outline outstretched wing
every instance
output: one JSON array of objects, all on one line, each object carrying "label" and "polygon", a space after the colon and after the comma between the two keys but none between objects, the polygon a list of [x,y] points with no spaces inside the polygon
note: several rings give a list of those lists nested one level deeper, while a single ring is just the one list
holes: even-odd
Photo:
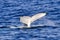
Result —
[{"label": "outstretched wing", "polygon": [[24,17],[20,17],[20,22],[27,24],[28,24],[28,23],[31,18],[32,17],[26,16],[22,16]]},{"label": "outstretched wing", "polygon": [[41,18],[47,14],[45,13],[39,13],[35,15],[33,17],[32,15],[31,22],[37,21],[36,20],[40,18]]}]

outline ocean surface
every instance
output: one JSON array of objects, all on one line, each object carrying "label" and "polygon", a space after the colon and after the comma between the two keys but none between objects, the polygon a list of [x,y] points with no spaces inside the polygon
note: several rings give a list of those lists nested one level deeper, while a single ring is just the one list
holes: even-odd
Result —
[{"label": "ocean surface", "polygon": [[[0,40],[60,40],[60,0],[0,0]],[[31,28],[17,28],[20,27],[24,26],[24,24],[20,22],[20,17],[23,16],[32,16],[36,14],[38,14],[39,13],[46,13],[46,16],[45,16],[40,19],[35,21],[31,24]],[[15,28],[10,28],[12,27],[17,27]],[[33,26],[34,24],[34,28]]]}]

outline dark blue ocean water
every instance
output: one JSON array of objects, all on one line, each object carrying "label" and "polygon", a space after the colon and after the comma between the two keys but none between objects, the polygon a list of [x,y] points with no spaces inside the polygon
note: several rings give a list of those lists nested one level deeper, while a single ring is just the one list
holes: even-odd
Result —
[{"label": "dark blue ocean water", "polygon": [[[0,40],[60,40],[60,0],[0,0]],[[36,28],[32,28],[26,29],[28,28],[23,29],[19,28],[10,28],[10,27],[14,26],[15,27],[20,27],[25,25],[20,22],[20,17],[23,16],[32,16],[38,13],[43,13],[44,11],[47,15],[40,19],[32,23],[31,26],[34,25],[35,25]],[[8,28],[6,28],[7,26]],[[39,26],[36,26],[37,25]]]}]

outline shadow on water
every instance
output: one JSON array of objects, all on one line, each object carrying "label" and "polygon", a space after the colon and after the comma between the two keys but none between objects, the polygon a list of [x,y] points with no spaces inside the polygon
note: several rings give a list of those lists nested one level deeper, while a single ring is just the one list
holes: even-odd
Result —
[{"label": "shadow on water", "polygon": [[60,27],[54,26],[36,26],[28,28],[27,27],[19,28],[12,28],[5,26],[2,27],[0,27],[0,28],[4,28],[15,29],[24,29],[22,30],[27,29],[39,29],[46,28],[50,28],[55,29]]}]

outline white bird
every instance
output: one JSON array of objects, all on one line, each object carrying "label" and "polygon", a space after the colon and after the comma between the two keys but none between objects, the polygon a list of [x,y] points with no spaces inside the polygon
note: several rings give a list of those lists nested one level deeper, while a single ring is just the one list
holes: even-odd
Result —
[{"label": "white bird", "polygon": [[20,22],[21,22],[27,25],[28,28],[30,28],[31,23],[37,20],[38,19],[39,19],[46,15],[46,13],[38,13],[38,14],[31,16],[33,17],[25,16],[20,17]]}]

